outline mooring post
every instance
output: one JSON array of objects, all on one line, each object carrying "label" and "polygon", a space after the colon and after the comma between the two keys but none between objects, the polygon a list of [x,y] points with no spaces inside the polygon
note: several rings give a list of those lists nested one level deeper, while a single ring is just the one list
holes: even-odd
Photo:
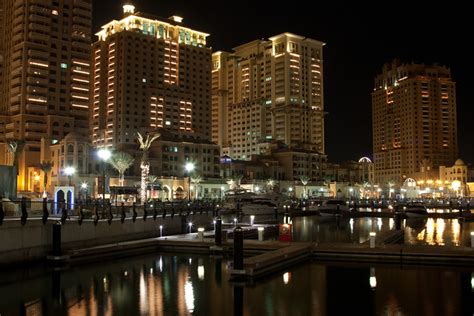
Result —
[{"label": "mooring post", "polygon": [[61,231],[62,225],[60,221],[59,221],[54,224],[53,225],[53,243],[52,241],[53,250],[52,255],[56,257],[57,257],[61,256],[62,252],[61,251]]},{"label": "mooring post", "polygon": [[219,217],[216,218],[215,231],[215,244],[219,246],[222,244],[222,219]]},{"label": "mooring post", "polygon": [[49,214],[47,207],[47,198],[43,198],[42,205],[43,213],[42,220],[43,224],[46,224],[47,220],[48,220]]},{"label": "mooring post", "polygon": [[243,270],[243,240],[244,238],[243,233],[243,229],[239,226],[237,226],[234,230],[234,267],[233,265],[234,270]]},{"label": "mooring post", "polygon": [[22,225],[25,225],[28,217],[26,202],[26,198],[24,197],[22,197],[21,204],[21,221]]}]

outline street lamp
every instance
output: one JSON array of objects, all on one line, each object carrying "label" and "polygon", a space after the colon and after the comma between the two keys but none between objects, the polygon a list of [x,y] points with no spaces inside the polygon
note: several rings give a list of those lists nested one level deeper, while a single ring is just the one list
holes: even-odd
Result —
[{"label": "street lamp", "polygon": [[87,200],[87,195],[88,183],[86,182],[82,182],[81,185],[81,189],[84,193],[83,192],[84,196],[84,200]]},{"label": "street lamp", "polygon": [[105,201],[105,193],[106,189],[105,178],[106,174],[105,167],[105,163],[111,156],[112,155],[111,151],[105,148],[103,148],[98,150],[98,156],[101,160],[102,161],[103,177],[103,201]]},{"label": "street lamp", "polygon": [[74,167],[70,166],[69,166],[64,169],[64,174],[68,176],[68,186],[71,186],[71,178],[72,176],[75,172],[76,171]]},{"label": "street lamp", "polygon": [[185,164],[185,169],[187,173],[188,177],[188,199],[190,202],[191,198],[191,172],[194,171],[195,167],[195,164],[191,162],[189,162]]}]

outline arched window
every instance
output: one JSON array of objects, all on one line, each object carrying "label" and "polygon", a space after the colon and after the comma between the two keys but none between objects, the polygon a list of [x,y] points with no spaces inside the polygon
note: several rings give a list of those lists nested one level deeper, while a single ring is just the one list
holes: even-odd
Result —
[{"label": "arched window", "polygon": [[67,147],[67,153],[69,154],[73,154],[74,152],[74,146],[71,144],[70,143]]}]

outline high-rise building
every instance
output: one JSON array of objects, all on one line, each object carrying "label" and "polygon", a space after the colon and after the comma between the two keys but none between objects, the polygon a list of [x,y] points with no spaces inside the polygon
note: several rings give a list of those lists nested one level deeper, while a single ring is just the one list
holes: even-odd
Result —
[{"label": "high-rise building", "polygon": [[455,82],[452,81],[450,70],[445,67],[436,65],[408,64],[401,64],[398,60],[384,66],[382,73],[376,76],[374,89],[372,97],[373,143],[375,170],[375,181],[383,185],[391,181],[400,183],[414,175],[422,169],[429,169],[437,172],[440,165],[451,165],[456,161],[458,148],[457,143],[456,102]]},{"label": "high-rise building", "polygon": [[15,139],[25,141],[24,152],[20,155],[18,188],[22,190],[27,188],[28,176],[27,168],[40,164],[40,143],[42,138],[59,140],[73,130],[87,137],[89,132],[88,119],[89,114],[90,52],[92,12],[92,0],[57,0],[53,1],[37,0],[1,0],[0,39],[0,65],[3,59],[3,74],[0,89],[0,112],[6,118],[5,131],[6,140]]},{"label": "high-rise building", "polygon": [[268,153],[270,142],[281,142],[292,148],[324,153],[324,108],[323,85],[323,42],[288,33],[284,33],[265,40],[256,40],[234,48],[232,53],[220,52],[213,53],[212,68],[212,129],[213,141],[222,146],[222,153],[237,159],[250,159],[252,155]]},{"label": "high-rise building", "polygon": [[182,25],[182,18],[177,16],[164,20],[147,14],[136,12],[134,5],[124,5],[124,18],[109,22],[97,33],[98,41],[93,44],[92,63],[92,95],[91,128],[93,146],[104,146],[118,148],[130,146],[136,143],[136,132],[145,130],[152,131],[164,128],[174,132],[193,135],[205,140],[211,140],[211,84],[210,80],[211,62],[211,50],[206,45],[206,33],[196,31]]}]

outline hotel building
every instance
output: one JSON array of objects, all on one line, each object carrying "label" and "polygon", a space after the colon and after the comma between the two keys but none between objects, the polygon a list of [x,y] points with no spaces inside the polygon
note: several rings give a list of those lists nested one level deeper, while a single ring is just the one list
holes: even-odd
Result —
[{"label": "hotel building", "polygon": [[208,34],[190,29],[182,24],[182,18],[177,15],[165,20],[147,14],[136,12],[134,5],[125,5],[123,19],[110,21],[97,33],[98,41],[93,44],[92,61],[91,130],[93,147],[102,146],[120,148],[136,144],[136,131],[153,131],[164,128],[174,132],[189,134],[205,140],[211,140],[211,85],[210,81],[211,61],[211,50],[205,45]]}]

